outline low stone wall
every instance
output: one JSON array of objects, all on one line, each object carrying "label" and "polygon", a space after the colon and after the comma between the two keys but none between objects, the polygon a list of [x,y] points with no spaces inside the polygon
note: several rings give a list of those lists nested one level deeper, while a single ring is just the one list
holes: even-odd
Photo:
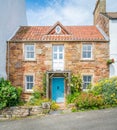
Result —
[{"label": "low stone wall", "polygon": [[0,119],[5,119],[20,118],[30,116],[37,115],[41,115],[49,112],[50,111],[50,107],[46,108],[48,107],[44,108],[43,106],[34,106],[28,107],[24,106],[20,106],[18,107],[13,107],[7,108],[3,110],[0,111]]}]

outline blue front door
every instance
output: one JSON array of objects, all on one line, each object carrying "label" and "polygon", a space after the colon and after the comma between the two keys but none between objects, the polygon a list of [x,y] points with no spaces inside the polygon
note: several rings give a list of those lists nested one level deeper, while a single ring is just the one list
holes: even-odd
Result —
[{"label": "blue front door", "polygon": [[59,103],[60,102],[64,102],[64,78],[52,78],[52,100],[53,100]]}]

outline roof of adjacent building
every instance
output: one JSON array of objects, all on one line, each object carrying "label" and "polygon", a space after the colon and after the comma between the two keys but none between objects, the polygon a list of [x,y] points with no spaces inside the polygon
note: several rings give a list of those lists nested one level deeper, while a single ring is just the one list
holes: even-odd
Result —
[{"label": "roof of adjacent building", "polygon": [[[106,41],[106,40],[102,34],[98,29],[96,26],[64,26],[59,22],[58,21],[55,25],[51,26],[21,26],[14,36],[9,40],[11,41],[15,41],[13,42],[20,41]],[[56,26],[60,26],[61,29],[61,33],[57,34],[56,31]]]},{"label": "roof of adjacent building", "polygon": [[108,18],[111,19],[117,19],[117,12],[107,12],[105,13],[100,13],[102,14]]}]

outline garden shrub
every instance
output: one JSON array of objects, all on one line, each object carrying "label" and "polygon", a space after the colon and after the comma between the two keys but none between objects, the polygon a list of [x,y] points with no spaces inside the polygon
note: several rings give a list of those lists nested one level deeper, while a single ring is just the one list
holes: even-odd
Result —
[{"label": "garden shrub", "polygon": [[71,90],[71,94],[73,94],[81,91],[82,89],[82,80],[80,74],[76,74],[78,75],[72,75],[71,78],[71,85],[70,83]]},{"label": "garden shrub", "polygon": [[22,92],[22,90],[19,86],[19,88],[17,88],[13,86],[12,85],[10,81],[6,80],[5,80],[2,78],[0,78],[0,109],[4,109],[2,108],[13,106],[18,105],[18,104],[21,100],[20,101],[20,96]]},{"label": "garden shrub", "polygon": [[99,82],[93,87],[92,92],[96,95],[102,95],[104,99],[104,103],[107,105],[112,105],[117,104],[117,77],[112,77],[114,78],[108,78],[104,79]]},{"label": "garden shrub", "polygon": [[54,111],[58,109],[59,109],[59,105],[54,101],[52,101],[51,104],[50,108],[51,106],[51,110],[55,110]]},{"label": "garden shrub", "polygon": [[75,99],[81,94],[78,92],[76,93],[67,95],[66,97],[66,101],[69,105],[69,103],[74,103]]},{"label": "garden shrub", "polygon": [[103,107],[104,101],[101,95],[97,95],[97,96],[92,93],[83,92],[76,98],[75,103],[76,107],[79,109],[89,109],[100,108],[102,105]]}]

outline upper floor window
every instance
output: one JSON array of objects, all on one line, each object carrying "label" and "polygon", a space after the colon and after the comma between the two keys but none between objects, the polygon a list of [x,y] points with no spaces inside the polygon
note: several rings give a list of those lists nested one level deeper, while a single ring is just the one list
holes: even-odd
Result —
[{"label": "upper floor window", "polygon": [[84,44],[82,48],[82,58],[85,59],[92,59],[92,45],[90,44]]},{"label": "upper floor window", "polygon": [[32,89],[34,85],[34,76],[32,75],[26,75],[25,78],[25,87],[26,91],[32,91]]},{"label": "upper floor window", "polygon": [[87,89],[87,87],[91,84],[92,80],[92,75],[84,75],[83,78],[83,89]]},{"label": "upper floor window", "polygon": [[24,47],[25,55],[25,59],[28,60],[34,60],[35,58],[35,48],[34,44],[26,44]]},{"label": "upper floor window", "polygon": [[63,70],[64,68],[64,46],[62,45],[53,45],[53,70]]}]

